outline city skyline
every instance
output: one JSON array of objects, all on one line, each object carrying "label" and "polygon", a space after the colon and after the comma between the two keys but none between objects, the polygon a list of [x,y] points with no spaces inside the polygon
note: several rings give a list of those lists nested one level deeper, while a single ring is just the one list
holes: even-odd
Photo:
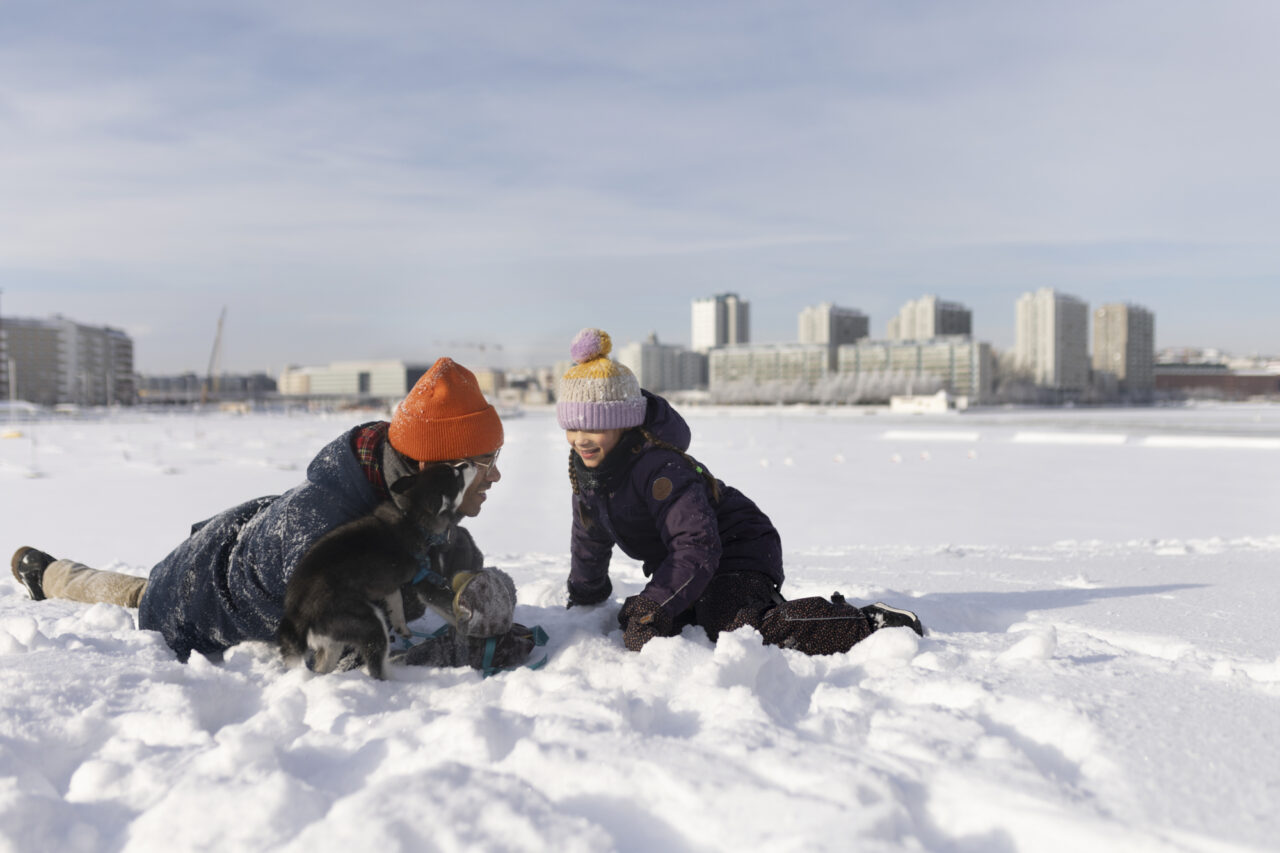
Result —
[{"label": "city skyline", "polygon": [[[1014,305],[1015,314],[1020,314],[1026,301],[1046,292],[1083,306],[1085,351],[1080,357],[1092,368],[1098,368],[1094,361],[1099,332],[1094,308],[1135,309],[1151,321],[1157,312],[1150,306],[1127,301],[1112,301],[1098,307],[1065,292],[1043,288],[1020,294]],[[889,319],[885,333],[877,334],[873,326],[866,332],[845,332],[840,339],[847,342],[860,338],[868,341],[925,340],[933,337],[896,333],[893,324],[900,321],[903,314],[934,302],[959,318],[948,322],[972,323],[971,313],[965,304],[943,299],[936,294],[928,294],[902,304],[899,314]],[[869,318],[858,309],[826,302],[802,308],[796,316],[800,326],[790,337],[760,340],[751,332],[752,325],[748,317],[742,329],[748,336],[747,345],[780,346],[815,343],[812,330],[805,329],[829,311],[852,315],[859,319],[861,327],[867,327]],[[232,369],[222,364],[220,357],[211,365],[216,375],[276,375],[293,370],[323,366],[345,361],[366,362],[388,361],[430,364],[437,356],[422,359],[393,354],[368,359],[351,359],[324,357],[308,362],[292,361],[279,370],[259,367]],[[1211,346],[1159,345],[1149,330],[1147,335],[1154,356],[1174,352],[1209,354],[1213,358],[1274,359],[1278,356],[1271,352],[1239,352]],[[706,354],[707,350],[698,350],[656,329],[639,338],[618,340],[616,346],[660,345],[664,348]],[[563,355],[555,354],[544,363],[498,363],[481,359],[474,362],[476,368],[522,371],[549,369],[569,362]],[[116,327],[91,322],[82,324],[77,318],[57,314],[46,318],[10,317],[0,316],[0,330],[6,319],[13,319],[20,325],[66,322],[112,333],[126,331]],[[1017,320],[1014,327],[1014,342],[1010,345],[995,345],[989,340],[968,332],[942,330],[937,337],[962,337],[980,341],[1023,362],[1029,357],[1019,353]],[[736,294],[720,294],[691,300],[694,314],[691,331],[699,325],[697,313],[699,305],[713,302],[727,296],[740,301],[744,310],[749,309],[751,301]],[[134,370],[139,375],[155,376],[206,375],[206,368],[189,367],[179,370]],[[718,346],[734,346],[736,342],[729,341]]]},{"label": "city skyline", "polygon": [[688,346],[690,300],[735,291],[752,304],[753,341],[791,341],[801,309],[826,301],[863,310],[878,337],[902,304],[933,292],[973,310],[973,336],[1011,350],[1019,294],[1050,286],[1093,305],[1134,302],[1159,314],[1156,347],[1213,347],[1240,354],[1280,352],[1280,242],[1272,213],[1280,172],[1272,152],[1280,117],[1265,109],[1280,62],[1271,44],[1280,8],[1265,3],[1088,5],[926,4],[687,4],[442,7],[397,2],[369,10],[329,2],[292,6],[247,0],[179,5],[130,0],[110,6],[20,0],[0,6],[0,312],[9,317],[66,317],[127,332],[143,373],[204,371],[224,306],[223,369],[242,372],[343,359],[454,357],[466,363],[511,367],[560,361],[578,328],[603,326],[620,342],[660,338]]}]

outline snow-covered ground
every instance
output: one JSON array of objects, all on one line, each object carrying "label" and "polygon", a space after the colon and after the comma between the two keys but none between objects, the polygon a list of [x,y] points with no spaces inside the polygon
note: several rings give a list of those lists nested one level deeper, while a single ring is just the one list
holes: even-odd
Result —
[{"label": "snow-covered ground", "polygon": [[[1280,406],[1209,406],[1183,409],[976,412],[932,418],[817,409],[688,409],[696,456],[763,506],[783,533],[791,597],[829,593],[904,604],[920,612],[932,635],[884,630],[842,656],[815,658],[763,646],[750,630],[725,636],[713,647],[696,628],[627,653],[613,621],[617,602],[643,586],[638,565],[616,556],[614,605],[565,611],[568,525],[567,447],[549,411],[509,419],[501,480],[472,529],[491,563],[510,571],[520,587],[519,619],[551,633],[547,667],[482,678],[473,671],[397,668],[387,684],[355,672],[325,677],[285,669],[267,645],[237,647],[221,662],[178,663],[156,635],[135,630],[133,613],[113,606],[29,601],[6,572],[0,578],[0,850],[42,850],[667,850],[1274,850],[1280,835]],[[313,451],[355,421],[331,416],[122,415],[104,419],[16,424],[0,442],[0,542],[5,558],[22,543],[103,567],[143,574],[199,519],[251,496],[280,492],[298,481]]]}]

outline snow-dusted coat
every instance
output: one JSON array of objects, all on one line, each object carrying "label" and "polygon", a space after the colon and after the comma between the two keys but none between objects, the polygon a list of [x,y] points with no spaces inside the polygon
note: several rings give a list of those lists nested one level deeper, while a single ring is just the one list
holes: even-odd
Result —
[{"label": "snow-dusted coat", "polygon": [[[597,492],[585,486],[574,498],[569,587],[571,599],[585,603],[598,601],[609,594],[608,568],[614,543],[631,558],[642,561],[645,575],[651,578],[641,595],[654,601],[673,619],[693,605],[716,573],[757,570],[781,586],[783,575],[780,539],[770,519],[745,495],[719,481],[720,501],[713,501],[709,484],[692,462],[679,453],[646,443],[641,451],[628,459],[625,473],[616,474],[614,489]],[[661,397],[645,392],[648,403],[644,427],[653,435],[683,451],[690,445],[690,430],[681,416]]]},{"label": "snow-dusted coat", "polygon": [[245,640],[273,641],[282,615],[287,581],[297,563],[316,539],[338,526],[370,512],[381,501],[350,447],[355,428],[324,447],[309,465],[305,482],[281,495],[254,499],[193,526],[191,536],[153,568],[139,608],[139,627],[160,632],[182,661],[192,652],[217,653]]}]

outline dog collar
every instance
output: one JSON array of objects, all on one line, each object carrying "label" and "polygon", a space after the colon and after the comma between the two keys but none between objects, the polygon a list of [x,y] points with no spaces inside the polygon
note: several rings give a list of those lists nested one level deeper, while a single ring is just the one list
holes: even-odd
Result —
[{"label": "dog collar", "polygon": [[418,561],[419,568],[411,582],[415,585],[425,580],[436,586],[445,587],[451,586],[449,580],[439,573],[433,570],[430,552],[431,548],[449,544],[451,539],[452,527],[443,532],[429,535],[427,542],[427,548],[422,551]]}]

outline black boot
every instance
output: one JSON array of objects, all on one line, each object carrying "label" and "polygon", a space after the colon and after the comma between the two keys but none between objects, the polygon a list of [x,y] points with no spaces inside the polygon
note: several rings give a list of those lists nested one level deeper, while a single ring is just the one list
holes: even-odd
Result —
[{"label": "black boot", "polygon": [[56,559],[52,556],[31,547],[24,546],[16,550],[11,561],[12,572],[15,578],[23,586],[34,601],[40,601],[45,599],[43,587],[43,577],[47,566]]},{"label": "black boot", "polygon": [[904,609],[892,607],[881,602],[859,608],[871,622],[875,630],[888,627],[909,627],[920,636],[924,636],[924,627],[915,613]]}]

